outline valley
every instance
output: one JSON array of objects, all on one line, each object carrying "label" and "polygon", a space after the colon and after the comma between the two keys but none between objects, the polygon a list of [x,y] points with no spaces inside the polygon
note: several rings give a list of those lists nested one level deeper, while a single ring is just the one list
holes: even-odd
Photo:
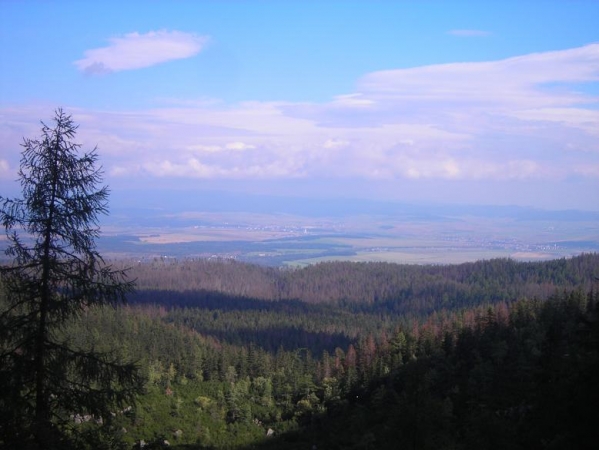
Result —
[{"label": "valley", "polygon": [[160,256],[173,258],[192,257],[208,258],[215,257],[268,265],[304,265],[318,262],[339,260],[356,261],[381,261],[417,264],[447,264],[506,257],[524,261],[544,260],[571,256],[599,250],[599,219],[594,214],[572,219],[565,218],[556,213],[547,217],[540,215],[521,218],[514,214],[500,214],[489,212],[475,214],[471,211],[448,211],[433,217],[419,217],[412,214],[394,214],[373,216],[357,215],[344,215],[335,217],[282,214],[266,215],[236,212],[173,213],[156,215],[150,220],[127,224],[120,223],[116,220],[104,226],[100,244],[104,253],[114,258],[129,257],[150,258]]}]

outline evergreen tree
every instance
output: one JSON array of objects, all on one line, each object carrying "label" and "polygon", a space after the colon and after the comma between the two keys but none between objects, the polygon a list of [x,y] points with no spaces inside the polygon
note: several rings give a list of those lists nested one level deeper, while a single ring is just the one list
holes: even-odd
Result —
[{"label": "evergreen tree", "polygon": [[97,149],[81,154],[79,144],[73,142],[78,126],[60,108],[55,113],[53,129],[42,122],[41,139],[24,139],[19,174],[23,199],[0,198],[0,220],[6,231],[8,246],[6,253],[13,261],[0,267],[0,278],[3,290],[0,316],[0,444],[22,448],[65,448],[77,439],[73,417],[86,417],[98,421],[109,421],[111,408],[131,401],[142,385],[134,364],[123,364],[102,353],[74,344],[65,331],[67,325],[92,306],[114,306],[125,301],[127,294],[133,290],[133,283],[127,280],[126,272],[107,265],[96,249],[95,241],[99,234],[98,215],[107,213],[108,187],[99,187],[103,173],[97,166]]}]

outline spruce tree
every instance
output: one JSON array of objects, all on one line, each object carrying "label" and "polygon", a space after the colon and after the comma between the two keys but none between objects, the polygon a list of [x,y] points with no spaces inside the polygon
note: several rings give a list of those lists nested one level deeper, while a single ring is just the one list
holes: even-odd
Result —
[{"label": "spruce tree", "polygon": [[121,362],[107,354],[74,344],[67,331],[69,324],[90,308],[117,305],[126,301],[126,297],[134,288],[125,271],[107,264],[96,249],[96,240],[99,236],[99,215],[107,213],[108,188],[102,185],[102,171],[95,148],[90,152],[83,153],[74,139],[78,127],[69,116],[59,109],[55,112],[53,128],[42,122],[41,139],[24,139],[18,175],[22,190],[22,199],[0,198],[0,220],[6,231],[7,245],[5,252],[11,260],[0,267],[1,298],[0,305],[0,445],[22,448],[66,448],[76,440],[74,417],[83,416],[96,422],[109,421],[114,408],[132,401],[141,388],[141,380],[135,365]]}]

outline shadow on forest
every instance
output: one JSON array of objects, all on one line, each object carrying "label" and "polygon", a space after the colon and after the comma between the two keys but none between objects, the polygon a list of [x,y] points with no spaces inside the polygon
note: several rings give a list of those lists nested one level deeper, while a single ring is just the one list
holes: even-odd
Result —
[{"label": "shadow on forest", "polygon": [[280,326],[276,327],[269,326],[263,329],[237,328],[234,332],[229,330],[202,329],[197,331],[206,336],[211,336],[222,342],[237,346],[245,346],[252,345],[274,354],[282,347],[287,351],[293,351],[307,349],[315,356],[321,355],[325,350],[331,353],[338,347],[345,349],[354,341],[344,334],[340,333],[312,332],[301,328]]},{"label": "shadow on forest", "polygon": [[309,303],[299,300],[264,300],[214,291],[202,290],[188,290],[184,291],[149,289],[143,289],[136,292],[128,297],[129,304],[161,305],[170,308],[176,307],[185,308],[195,308],[224,311],[265,311],[290,314],[325,313],[334,311],[334,307],[330,305]]},{"label": "shadow on forest", "polygon": [[[252,345],[274,354],[284,345],[286,351],[308,349],[312,355],[320,355],[325,351],[333,352],[335,348],[347,348],[353,341],[347,334],[336,332],[306,330],[314,323],[309,318],[317,316],[318,321],[326,320],[328,314],[339,314],[331,305],[321,304],[311,304],[297,300],[289,300],[269,301],[229,295],[212,291],[179,291],[144,290],[136,293],[129,300],[130,305],[156,305],[166,307],[170,314],[166,321],[189,328],[207,337],[213,337],[220,342],[240,346]],[[260,313],[261,319],[268,318],[258,325],[248,314],[253,312]],[[281,326],[283,320],[286,324],[289,318],[301,318],[308,318],[303,322]],[[178,315],[175,308],[186,309]],[[194,314],[189,311],[192,307]]]}]

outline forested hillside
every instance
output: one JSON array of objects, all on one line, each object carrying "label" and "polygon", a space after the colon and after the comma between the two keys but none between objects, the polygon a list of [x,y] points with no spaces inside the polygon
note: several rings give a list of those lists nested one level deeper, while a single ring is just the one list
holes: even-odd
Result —
[{"label": "forested hillside", "polygon": [[[418,449],[593,448],[587,444],[599,436],[592,417],[599,398],[596,381],[599,377],[599,255],[589,254],[569,259],[531,263],[495,260],[452,266],[412,266],[377,263],[326,263],[299,269],[275,269],[222,260],[163,260],[129,263],[139,288],[126,307],[115,309],[89,309],[68,331],[75,347],[103,350],[118,349],[114,356],[137,361],[145,378],[144,395],[102,422],[103,448],[129,448],[143,440],[147,448],[160,448],[167,440],[171,448],[200,449],[384,449],[407,448]],[[73,427],[99,427],[90,416]]]},{"label": "forested hillside", "polygon": [[[509,259],[496,259],[456,265],[403,265],[388,263],[362,263],[338,262],[322,263],[299,269],[276,268],[240,263],[233,260],[186,260],[158,259],[148,262],[130,263],[130,273],[137,281],[141,301],[148,301],[148,292],[155,290],[161,291],[159,297],[164,298],[164,291],[181,292],[216,292],[230,296],[266,300],[300,300],[307,303],[327,303],[352,305],[352,309],[395,313],[427,314],[442,308],[458,308],[523,298],[545,298],[558,289],[578,287],[589,290],[599,262],[599,254],[582,254],[574,258],[540,262],[519,262]],[[203,295],[195,295],[188,305],[205,300]]]}]

